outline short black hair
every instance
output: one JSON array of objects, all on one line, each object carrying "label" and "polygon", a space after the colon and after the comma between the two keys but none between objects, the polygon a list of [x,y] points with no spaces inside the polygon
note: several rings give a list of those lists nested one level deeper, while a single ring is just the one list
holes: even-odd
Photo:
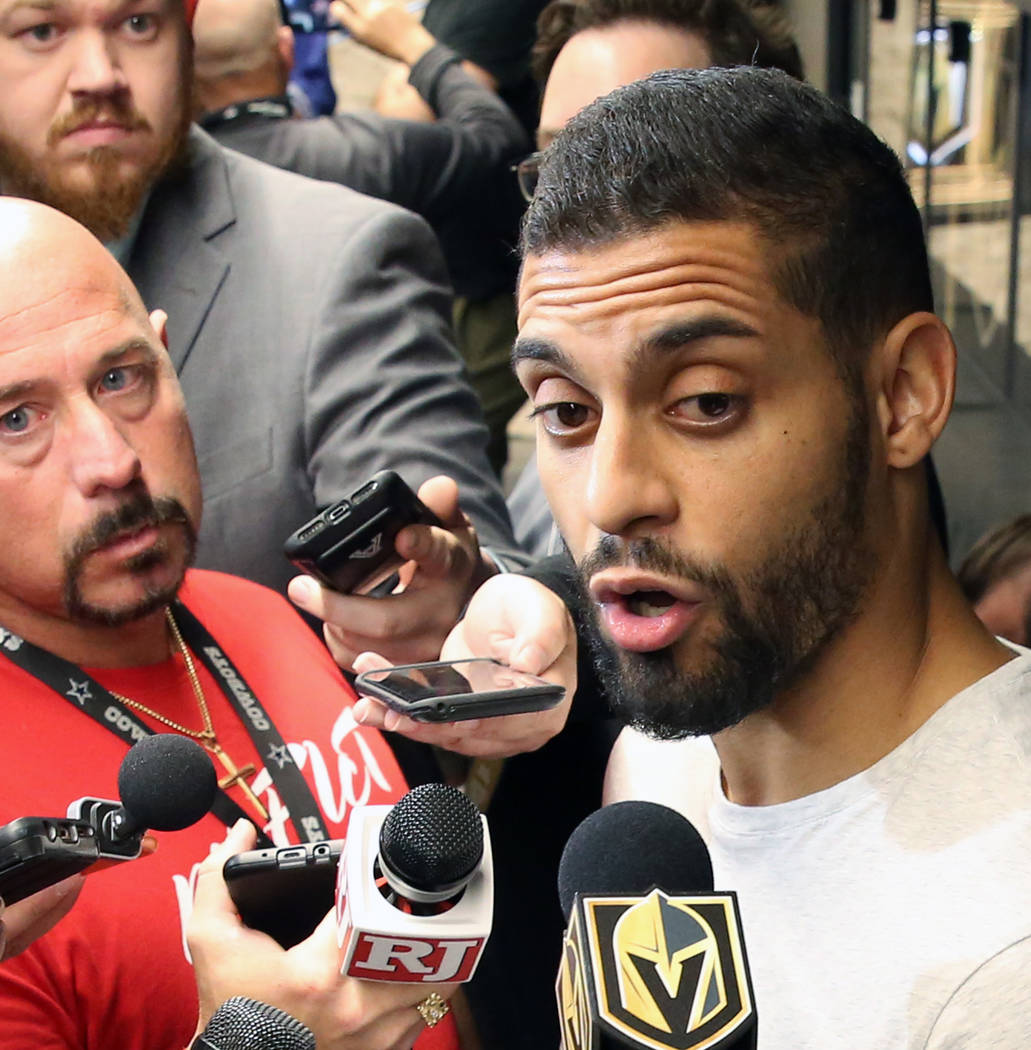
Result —
[{"label": "short black hair", "polygon": [[779,71],[740,67],[664,71],[611,92],[576,114],[542,156],[537,191],[524,219],[521,246],[524,257],[555,249],[577,251],[649,232],[671,222],[742,221],[753,224],[767,245],[771,276],[785,302],[821,322],[829,349],[850,380],[856,378],[874,341],[909,313],[934,307],[921,219],[897,156],[868,128],[825,95]]},{"label": "short black hair", "polygon": [[533,73],[541,87],[545,84],[560,51],[572,37],[585,30],[606,28],[622,22],[648,22],[696,34],[705,42],[714,66],[729,66],[747,64],[781,69],[800,80],[804,78],[800,52],[780,12],[766,5],[750,5],[743,0],[553,0],[541,12],[537,22],[537,39],[531,54]]}]

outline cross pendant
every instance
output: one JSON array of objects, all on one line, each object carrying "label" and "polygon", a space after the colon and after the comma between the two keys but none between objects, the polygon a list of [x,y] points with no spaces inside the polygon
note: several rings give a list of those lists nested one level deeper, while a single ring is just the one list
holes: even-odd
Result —
[{"label": "cross pendant", "polygon": [[238,769],[232,759],[217,743],[208,744],[208,749],[217,757],[227,772],[225,776],[218,781],[218,787],[224,791],[238,783],[241,790],[265,822],[270,818],[267,810],[260,799],[249,786],[245,779],[256,771],[254,764],[248,764]]}]

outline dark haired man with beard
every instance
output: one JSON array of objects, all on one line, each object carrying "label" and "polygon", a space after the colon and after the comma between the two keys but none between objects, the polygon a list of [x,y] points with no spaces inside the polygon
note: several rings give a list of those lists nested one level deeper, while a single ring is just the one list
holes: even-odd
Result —
[{"label": "dark haired man with beard", "polygon": [[[617,88],[661,69],[745,65],[778,68],[803,80],[802,66],[796,45],[779,17],[753,8],[743,0],[552,0],[540,14],[532,65],[542,91],[539,125],[536,134],[538,149],[543,150],[573,115],[597,98]],[[536,464],[531,458],[509,496],[508,505],[519,544],[540,557],[560,551],[562,542],[541,486]],[[524,195],[533,192],[541,152],[524,159],[517,168]]]},{"label": "dark haired man with beard", "polygon": [[[947,564],[930,516],[924,458],[947,421],[954,390],[956,348],[933,308],[921,221],[897,158],[872,132],[818,92],[774,70],[670,70],[614,91],[574,117],[547,152],[524,227],[515,368],[535,407],[540,471],[555,516],[579,568],[578,633],[591,635],[599,666],[580,681],[581,692],[604,685],[627,723],[609,760],[606,799],[645,798],[677,807],[697,826],[710,851],[717,888],[738,891],[764,1050],[943,1050],[958,1047],[1024,1048],[1031,1042],[1031,880],[1031,654],[993,638],[973,614]],[[498,578],[473,600],[481,634],[515,616],[540,622],[558,600],[529,582]],[[559,618],[537,638],[541,666],[570,655]],[[456,631],[448,655],[483,655]]]},{"label": "dark haired man with beard", "polygon": [[[74,908],[54,929],[0,967],[0,1042],[10,1050],[107,1046],[128,1050],[180,1050],[189,1043],[197,1017],[197,993],[183,936],[198,866],[229,823],[239,850],[255,842],[244,815],[278,845],[344,835],[354,804],[395,801],[407,787],[389,748],[377,732],[356,726],[351,693],[325,648],[280,596],[247,580],[189,568],[201,510],[200,484],[183,399],[163,342],[165,316],[147,312],[124,273],[99,243],[67,217],[36,203],[0,198],[0,695],[2,702],[0,824],[24,815],[59,815],[78,796],[117,797],[117,770],[129,746],[149,732],[175,732],[197,740],[213,755],[222,787],[210,814],[186,831],[162,836],[157,854],[87,877]],[[341,978],[333,921],[287,956],[267,938],[240,930],[237,916],[223,916],[244,959],[259,953],[273,991],[294,988],[316,1017],[320,1046],[365,1050],[412,1043],[425,1025],[417,1009],[427,992],[411,985],[387,989]],[[13,949],[61,915],[62,904],[51,895],[17,908]],[[453,1049],[458,1042],[447,1016],[419,1046]]]},{"label": "dark haired man with beard", "polygon": [[[188,0],[0,0],[0,192],[48,203],[86,225],[125,266],[145,302],[169,314],[169,352],[184,392],[198,451],[207,512],[198,540],[198,562],[284,590],[294,572],[282,554],[282,541],[317,511],[358,488],[376,469],[394,468],[413,486],[442,473],[458,482],[433,508],[448,526],[421,548],[404,550],[418,568],[406,591],[386,599],[373,615],[352,615],[336,627],[354,652],[373,643],[385,645],[397,656],[415,659],[435,651],[475,585],[514,549],[504,503],[485,454],[486,429],[448,332],[449,295],[438,250],[426,223],[402,210],[345,189],[281,172],[222,148],[189,122],[192,61]],[[314,582],[298,583],[295,597],[310,604],[318,596]],[[458,500],[497,558],[482,554]]]}]

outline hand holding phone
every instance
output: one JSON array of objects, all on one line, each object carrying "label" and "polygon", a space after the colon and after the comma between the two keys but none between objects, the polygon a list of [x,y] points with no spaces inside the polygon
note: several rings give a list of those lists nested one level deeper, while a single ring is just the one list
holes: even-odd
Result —
[{"label": "hand holding phone", "polygon": [[356,690],[381,700],[393,710],[417,721],[430,722],[450,722],[546,710],[557,705],[566,694],[563,688],[535,675],[515,670],[500,662],[486,657],[467,660],[418,663],[366,671],[358,675],[355,682]]},{"label": "hand holding phone", "polygon": [[[456,660],[491,655],[515,668],[541,676],[565,689],[565,699],[548,710],[476,722],[434,723],[408,720],[378,700],[362,696],[355,705],[355,717],[365,726],[402,734],[412,740],[440,747],[473,758],[498,759],[538,749],[564,728],[576,686],[577,644],[575,630],[569,611],[554,592],[528,576],[510,573],[493,576],[474,593],[463,619],[453,628],[439,651],[441,660]],[[388,668],[390,655],[373,643],[353,659],[356,673]],[[401,664],[412,660],[404,655],[392,658]]]},{"label": "hand holding phone", "polygon": [[395,552],[395,540],[401,529],[412,524],[441,525],[439,518],[427,508],[395,472],[384,469],[346,498],[340,500],[297,529],[285,542],[284,553],[300,570],[315,577],[328,587],[343,593],[390,593],[379,589],[404,562]]},{"label": "hand holding phone", "polygon": [[337,664],[351,670],[359,653],[373,650],[395,664],[437,659],[441,647],[479,583],[495,571],[492,561],[480,551],[475,530],[461,508],[456,482],[444,475],[428,479],[419,488],[419,499],[440,520],[438,525],[402,529],[391,542],[405,560],[400,570],[404,587],[385,596],[341,593],[305,575],[290,581],[288,596],[300,609],[325,622],[324,637]]},{"label": "hand holding phone", "polygon": [[307,939],[334,905],[337,872],[344,841],[340,839],[285,847],[250,850],[229,857],[222,870],[230,895],[242,921],[249,927],[269,934],[285,949]]},{"label": "hand holding phone", "polygon": [[[199,1002],[199,1029],[204,1027],[218,1007],[232,996],[241,995],[278,1007],[311,1029],[319,1048],[398,1045],[399,1033],[417,1029],[419,1019],[413,1007],[426,998],[428,990],[422,983],[388,985],[341,976],[337,925],[332,918],[320,924],[311,936],[287,951],[267,936],[243,926],[229,896],[222,869],[231,856],[255,849],[254,826],[241,820],[202,862],[198,869],[193,907],[186,925],[186,937],[193,963]],[[354,1034],[355,1025],[342,1026],[340,1018],[355,1019],[361,1034]],[[445,998],[451,989],[436,986]]]}]

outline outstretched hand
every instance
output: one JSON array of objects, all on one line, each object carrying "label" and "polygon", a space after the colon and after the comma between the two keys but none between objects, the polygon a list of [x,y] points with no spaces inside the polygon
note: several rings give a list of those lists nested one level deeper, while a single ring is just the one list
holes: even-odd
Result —
[{"label": "outstretched hand", "polygon": [[[362,697],[354,707],[355,716],[362,724],[400,733],[409,738],[472,757],[499,758],[537,749],[563,729],[576,687],[576,637],[570,613],[557,595],[532,578],[511,574],[493,577],[480,587],[470,602],[464,617],[447,638],[438,658],[448,661],[490,656],[520,671],[536,674],[565,688],[565,697],[556,707],[543,711],[442,724],[420,723],[389,709],[373,698]],[[381,652],[364,652],[353,662],[357,672],[391,666]]]}]

